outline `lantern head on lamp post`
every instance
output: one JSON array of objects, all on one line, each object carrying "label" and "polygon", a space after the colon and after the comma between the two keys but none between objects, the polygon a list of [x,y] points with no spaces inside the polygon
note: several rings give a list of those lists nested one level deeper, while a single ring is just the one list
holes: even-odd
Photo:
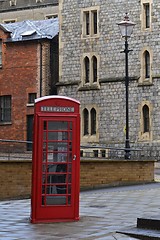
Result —
[{"label": "lantern head on lamp post", "polygon": [[129,20],[129,19],[127,12],[124,18],[124,20],[119,23],[118,22],[118,26],[119,26],[122,37],[124,37],[126,39],[130,37],[133,31],[133,29],[135,25],[135,23]]},{"label": "lantern head on lamp post", "polygon": [[124,20],[119,23],[118,24],[122,36],[125,40],[125,48],[123,52],[125,53],[125,79],[126,97],[126,131],[125,148],[125,159],[130,159],[130,149],[129,132],[129,107],[128,103],[129,95],[128,89],[129,83],[128,64],[128,54],[130,50],[128,48],[128,39],[131,35],[134,27],[135,25],[136,24],[130,21],[127,12],[124,18],[124,19]]}]

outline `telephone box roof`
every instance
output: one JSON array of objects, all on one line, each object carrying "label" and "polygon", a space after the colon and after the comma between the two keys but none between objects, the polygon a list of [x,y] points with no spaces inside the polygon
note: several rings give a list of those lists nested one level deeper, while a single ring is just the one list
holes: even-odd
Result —
[{"label": "telephone box roof", "polygon": [[79,104],[81,103],[77,100],[66,96],[54,95],[55,96],[51,95],[50,96],[46,96],[35,99],[35,103],[45,100],[52,99],[56,99],[67,100],[75,102]]}]

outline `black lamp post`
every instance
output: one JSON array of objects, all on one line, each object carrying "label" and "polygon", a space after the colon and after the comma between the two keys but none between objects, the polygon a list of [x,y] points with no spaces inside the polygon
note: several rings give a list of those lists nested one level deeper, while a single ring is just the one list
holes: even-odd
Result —
[{"label": "black lamp post", "polygon": [[125,47],[124,51],[125,55],[125,78],[126,96],[126,131],[125,148],[125,159],[129,159],[130,157],[130,150],[129,133],[129,107],[128,103],[129,93],[128,89],[129,83],[128,65],[128,54],[130,50],[128,48],[128,39],[131,35],[134,27],[135,25],[136,24],[130,21],[127,12],[124,18],[124,19],[124,20],[119,23],[118,24],[119,27],[121,32],[122,37],[125,39]]}]

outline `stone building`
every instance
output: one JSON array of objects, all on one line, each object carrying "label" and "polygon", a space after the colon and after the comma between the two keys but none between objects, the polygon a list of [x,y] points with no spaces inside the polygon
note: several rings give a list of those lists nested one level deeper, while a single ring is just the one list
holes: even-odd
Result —
[{"label": "stone building", "polygon": [[19,22],[23,20],[29,20],[27,19],[34,20],[42,20],[52,18],[54,18],[58,16],[58,0],[10,0],[0,0],[0,22],[3,23],[8,23]]},{"label": "stone building", "polygon": [[24,141],[32,139],[32,126],[34,110],[34,100],[38,97],[51,94],[56,94],[56,83],[58,80],[58,35],[59,29],[58,18],[53,19],[34,21],[29,20],[21,22],[0,25],[0,139],[4,139]]},{"label": "stone building", "polygon": [[131,19],[136,24],[134,28],[133,33],[128,41],[129,47],[134,51],[129,52],[129,75],[130,79],[129,86],[129,123],[130,143],[131,147],[149,148],[150,146],[154,150],[159,148],[160,144],[160,42],[159,25],[160,21],[159,0],[145,0],[113,1],[99,0],[69,0],[71,1],[59,0],[59,7],[60,35],[59,37],[60,63],[60,73],[58,87],[58,91],[60,95],[66,95],[75,98],[81,102],[81,144],[92,144],[99,145],[104,144],[108,146],[119,146],[124,147],[125,137],[125,85],[124,81],[125,73],[125,66],[124,41],[121,36],[117,23],[123,20],[126,11]]}]

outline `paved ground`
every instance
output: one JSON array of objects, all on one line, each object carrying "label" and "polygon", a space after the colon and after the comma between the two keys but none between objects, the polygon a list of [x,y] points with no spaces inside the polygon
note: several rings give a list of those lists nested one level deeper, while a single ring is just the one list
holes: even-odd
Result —
[{"label": "paved ground", "polygon": [[160,216],[160,182],[151,184],[134,186],[124,187],[118,187],[98,190],[83,192],[80,195],[80,221],[76,222],[44,224],[32,224],[29,222],[30,210],[30,200],[0,201],[0,240],[13,240],[17,239],[22,240],[26,239],[33,240],[56,240],[60,239],[65,240],[69,239],[74,240],[80,239],[89,240],[131,240],[133,238],[115,233],[116,231],[131,226],[135,226],[137,217],[148,216],[152,216],[155,214]]}]

